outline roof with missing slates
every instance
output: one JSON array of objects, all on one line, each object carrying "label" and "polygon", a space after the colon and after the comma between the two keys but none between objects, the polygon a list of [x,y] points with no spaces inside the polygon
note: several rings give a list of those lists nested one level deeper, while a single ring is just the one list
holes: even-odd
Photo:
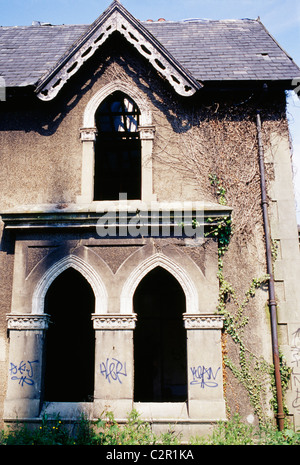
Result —
[{"label": "roof with missing slates", "polygon": [[[180,64],[184,68],[197,80],[202,82],[230,80],[237,81],[245,80],[288,81],[300,76],[300,71],[298,67],[266,30],[259,20],[242,19],[244,20],[194,20],[173,22],[169,21],[159,22],[143,22],[142,24]],[[15,87],[31,85],[35,85],[43,75],[53,68],[58,61],[89,28],[89,25],[43,25],[39,26],[0,27],[0,76],[4,76],[7,87]]]}]

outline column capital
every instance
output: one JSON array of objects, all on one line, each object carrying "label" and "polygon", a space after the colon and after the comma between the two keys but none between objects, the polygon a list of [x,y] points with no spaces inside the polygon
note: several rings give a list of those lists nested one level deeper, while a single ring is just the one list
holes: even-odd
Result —
[{"label": "column capital", "polygon": [[117,313],[119,314],[101,314],[103,315],[95,314],[92,315],[93,326],[95,330],[133,330],[135,327],[135,323],[137,319],[136,314],[123,314]]},{"label": "column capital", "polygon": [[220,315],[212,314],[183,314],[184,325],[186,329],[223,329],[223,322],[224,318]]},{"label": "column capital", "polygon": [[155,135],[155,126],[151,125],[147,125],[142,126],[139,126],[138,130],[140,134],[140,139],[143,140],[153,140]]},{"label": "column capital", "polygon": [[83,142],[88,141],[92,141],[92,142],[96,141],[97,132],[97,128],[93,127],[89,128],[81,128],[80,131],[81,141]]},{"label": "column capital", "polygon": [[7,326],[9,330],[44,330],[48,329],[48,326],[50,318],[48,314],[7,314]]}]

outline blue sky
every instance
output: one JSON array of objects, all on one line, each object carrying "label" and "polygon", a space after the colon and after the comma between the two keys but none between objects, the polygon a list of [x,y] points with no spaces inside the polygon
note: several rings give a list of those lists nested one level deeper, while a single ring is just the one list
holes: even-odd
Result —
[{"label": "blue sky", "polygon": [[[191,18],[212,19],[235,19],[248,18],[255,19],[259,16],[264,25],[282,47],[294,60],[300,67],[300,0],[153,0],[149,1],[133,0],[123,0],[122,3],[136,18],[141,20],[165,18],[167,20],[178,20]],[[30,25],[34,20],[56,24],[91,24],[109,5],[111,0],[0,0],[0,26]],[[300,223],[300,99],[292,92],[288,99],[288,109],[293,148],[293,158],[295,174],[295,192],[297,203],[298,222]],[[300,85],[300,72],[299,74],[299,87]]]}]

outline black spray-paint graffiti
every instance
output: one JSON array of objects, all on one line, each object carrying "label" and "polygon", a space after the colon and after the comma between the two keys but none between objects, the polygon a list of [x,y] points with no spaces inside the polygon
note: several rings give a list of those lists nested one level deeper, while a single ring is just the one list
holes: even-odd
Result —
[{"label": "black spray-paint graffiti", "polygon": [[220,369],[220,366],[215,372],[214,374],[212,367],[207,368],[204,366],[199,365],[198,367],[191,367],[190,369],[192,374],[193,380],[189,383],[192,385],[198,385],[202,388],[208,387],[213,388],[218,386],[218,383],[216,381],[217,376]]},{"label": "black spray-paint graffiti", "polygon": [[126,364],[125,362],[124,364],[118,360],[114,358],[111,359],[107,358],[105,362],[100,363],[100,374],[103,375],[108,382],[111,383],[111,381],[118,381],[122,385],[122,381],[120,377],[121,376],[127,377]]},{"label": "black spray-paint graffiti", "polygon": [[40,362],[37,360],[33,360],[35,361],[28,361],[26,362],[22,361],[17,365],[13,363],[10,363],[10,367],[9,371],[11,376],[11,380],[16,381],[18,381],[18,384],[23,388],[24,384],[29,385],[34,385],[34,369],[33,365]]}]

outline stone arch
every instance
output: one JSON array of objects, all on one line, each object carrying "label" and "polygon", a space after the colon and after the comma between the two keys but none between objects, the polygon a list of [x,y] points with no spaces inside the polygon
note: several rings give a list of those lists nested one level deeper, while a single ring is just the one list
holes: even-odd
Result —
[{"label": "stone arch", "polygon": [[88,103],[85,109],[83,119],[83,128],[95,128],[95,114],[98,108],[105,99],[115,91],[119,91],[129,96],[133,100],[134,100],[139,109],[141,114],[140,119],[140,126],[147,126],[152,124],[152,116],[149,104],[144,97],[138,90],[128,83],[119,80],[115,80],[106,85],[99,90],[91,99]]},{"label": "stone arch", "polygon": [[157,266],[145,275],[136,288],[133,299],[133,303],[137,321],[133,336],[134,358],[134,402],[187,402],[188,396],[187,377],[188,373],[187,362],[187,336],[183,321],[186,308],[186,301],[184,291],[178,280],[165,268]]},{"label": "stone arch", "polygon": [[127,83],[120,80],[114,80],[97,91],[86,105],[83,116],[83,126],[80,130],[82,145],[82,166],[81,195],[77,197],[78,203],[90,203],[94,201],[94,177],[95,149],[94,145],[97,139],[97,131],[95,119],[95,115],[97,110],[103,101],[110,95],[117,91],[119,91],[126,95],[134,101],[138,108],[140,113],[140,118],[138,130],[140,135],[141,145],[141,155],[142,181],[141,196],[143,201],[151,201],[156,199],[153,193],[152,166],[152,160],[153,142],[155,133],[155,129],[152,123],[152,114],[149,102],[141,92],[135,87]]},{"label": "stone arch", "polygon": [[133,296],[136,289],[141,280],[152,270],[157,267],[162,267],[175,277],[183,289],[186,299],[186,314],[199,314],[198,299],[198,293],[195,285],[185,270],[180,265],[161,253],[158,253],[149,257],[134,269],[126,281],[121,292],[120,305],[120,312],[123,314],[128,314],[133,313]]},{"label": "stone arch", "polygon": [[40,314],[44,313],[44,305],[46,293],[50,286],[57,276],[70,267],[73,268],[82,274],[92,287],[95,297],[95,314],[102,314],[107,313],[107,304],[108,298],[106,289],[100,277],[93,267],[81,258],[72,254],[62,258],[49,268],[44,274],[38,283],[33,294],[32,309],[32,314]]},{"label": "stone arch", "polygon": [[95,332],[92,319],[95,307],[95,295],[91,285],[82,273],[70,266],[58,275],[48,288],[45,298],[45,313],[49,316],[51,323],[47,330],[43,356],[44,365],[43,372],[43,398],[45,402],[91,402],[94,394],[95,380]]}]

